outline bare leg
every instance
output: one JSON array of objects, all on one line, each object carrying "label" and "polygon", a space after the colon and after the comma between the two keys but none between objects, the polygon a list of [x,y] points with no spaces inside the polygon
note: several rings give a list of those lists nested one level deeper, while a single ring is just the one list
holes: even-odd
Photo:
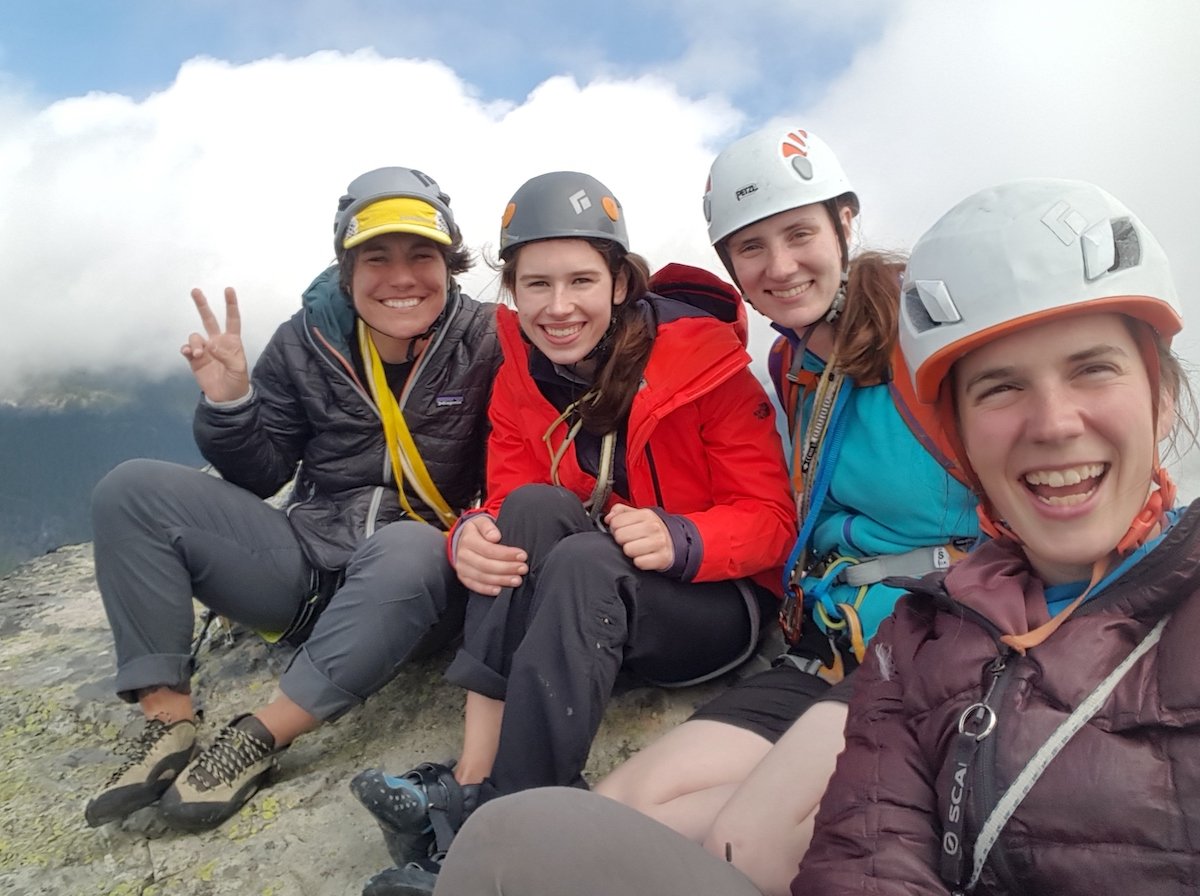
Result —
[{"label": "bare leg", "polygon": [[797,720],[752,772],[723,807],[704,842],[705,849],[721,859],[730,856],[733,864],[754,882],[765,896],[785,896],[811,839],[816,811],[844,744],[843,732],[848,708],[835,700],[815,703]]},{"label": "bare leg", "polygon": [[180,692],[164,686],[142,689],[138,694],[138,703],[147,719],[157,719],[167,724],[183,720],[194,720],[194,710],[190,694]]},{"label": "bare leg", "polygon": [[467,691],[464,724],[464,740],[461,755],[454,771],[456,780],[461,784],[474,784],[482,782],[491,772],[497,754],[504,709],[504,701],[494,699],[472,691]]},{"label": "bare leg", "polygon": [[596,786],[595,791],[630,806],[697,842],[705,838],[718,814],[734,791],[771,749],[771,742],[756,733],[725,723],[708,720],[690,720],[673,729],[616,769]]},{"label": "bare leg", "polygon": [[280,691],[270,702],[254,714],[272,735],[277,749],[287,746],[298,736],[313,730],[320,726],[321,720],[309,713]]}]

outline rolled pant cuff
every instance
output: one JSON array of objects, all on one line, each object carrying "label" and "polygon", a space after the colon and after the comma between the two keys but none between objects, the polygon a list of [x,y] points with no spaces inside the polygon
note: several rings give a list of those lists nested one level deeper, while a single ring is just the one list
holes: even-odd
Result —
[{"label": "rolled pant cuff", "polygon": [[184,692],[189,690],[191,677],[194,670],[194,662],[190,654],[154,654],[135,658],[121,665],[116,674],[116,687],[119,698],[128,703],[137,702],[137,692],[143,689],[157,687],[166,687]]},{"label": "rolled pant cuff", "polygon": [[299,707],[323,722],[334,720],[365,701],[365,697],[340,688],[315,666],[306,648],[302,646],[295,653],[279,682],[279,689]]},{"label": "rolled pant cuff", "polygon": [[460,649],[445,673],[445,677],[448,682],[495,700],[505,700],[507,691],[507,679],[464,650]]}]

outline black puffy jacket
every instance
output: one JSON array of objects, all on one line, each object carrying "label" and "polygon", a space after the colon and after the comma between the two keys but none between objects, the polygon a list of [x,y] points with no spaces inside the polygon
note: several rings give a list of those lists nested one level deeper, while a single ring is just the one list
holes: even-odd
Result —
[{"label": "black puffy jacket", "polygon": [[[302,309],[278,328],[254,367],[252,399],[234,408],[216,408],[201,399],[194,418],[194,436],[202,454],[227,480],[267,498],[296,475],[295,490],[285,510],[310,562],[319,569],[335,571],[344,567],[354,549],[380,526],[403,517],[379,414],[352,365],[350,346],[356,320],[350,298],[338,287],[336,265],[319,275],[304,293]],[[452,285],[443,322],[419,360],[404,392],[398,399],[408,427],[433,480],[451,508],[457,513],[481,496],[484,482],[488,400],[500,356],[495,330],[495,306],[472,300]],[[436,515],[407,487],[409,505],[435,524]]]}]

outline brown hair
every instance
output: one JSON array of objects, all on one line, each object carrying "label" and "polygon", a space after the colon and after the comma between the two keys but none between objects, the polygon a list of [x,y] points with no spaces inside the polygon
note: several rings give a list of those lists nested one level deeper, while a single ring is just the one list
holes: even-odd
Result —
[{"label": "brown hair", "polygon": [[[594,434],[603,434],[616,430],[627,416],[653,346],[654,334],[639,306],[639,300],[648,292],[649,270],[647,262],[639,254],[627,252],[616,242],[598,239],[583,240],[604,258],[614,286],[623,280],[626,288],[625,300],[613,306],[610,327],[602,340],[599,361],[592,386],[579,409],[583,428]],[[500,265],[501,285],[511,296],[514,292],[517,262],[522,247],[518,246]]]},{"label": "brown hair", "polygon": [[[448,273],[451,277],[465,272],[472,267],[474,260],[469,250],[465,247],[461,233],[456,231],[453,242],[449,245],[442,245],[430,240],[429,242],[440,250],[446,264]],[[339,286],[348,295],[352,295],[351,288],[353,273],[357,256],[364,247],[370,244],[370,240],[364,243],[342,251],[338,259],[339,271]]]},{"label": "brown hair", "polygon": [[[865,251],[849,260],[847,272],[845,306],[833,325],[837,369],[863,387],[889,381],[891,355],[898,337],[898,314],[901,279],[906,262],[904,255],[880,251]],[[843,209],[850,208],[857,214],[857,201],[853,193],[848,193],[823,203],[834,227],[842,258],[848,257],[848,237],[843,228],[841,214]]]}]

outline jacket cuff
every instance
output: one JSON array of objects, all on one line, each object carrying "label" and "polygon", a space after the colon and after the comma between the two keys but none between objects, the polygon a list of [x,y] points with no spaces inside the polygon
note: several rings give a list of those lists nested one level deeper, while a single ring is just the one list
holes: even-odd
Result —
[{"label": "jacket cuff", "polygon": [[475,509],[463,512],[455,523],[447,540],[447,559],[453,568],[455,565],[458,542],[463,530],[463,523],[472,518],[483,515],[495,522],[495,517],[483,509]]},{"label": "jacket cuff", "polygon": [[663,575],[685,582],[692,581],[699,569],[703,554],[703,544],[698,528],[689,518],[681,515],[671,514],[657,507],[651,509],[665,524],[670,535],[674,552],[674,560],[671,566],[663,571]]},{"label": "jacket cuff", "polygon": [[247,404],[253,399],[255,394],[253,384],[250,389],[244,396],[236,399],[225,401],[215,401],[211,399],[206,395],[202,393],[202,401],[207,407],[219,410],[235,410]]}]

